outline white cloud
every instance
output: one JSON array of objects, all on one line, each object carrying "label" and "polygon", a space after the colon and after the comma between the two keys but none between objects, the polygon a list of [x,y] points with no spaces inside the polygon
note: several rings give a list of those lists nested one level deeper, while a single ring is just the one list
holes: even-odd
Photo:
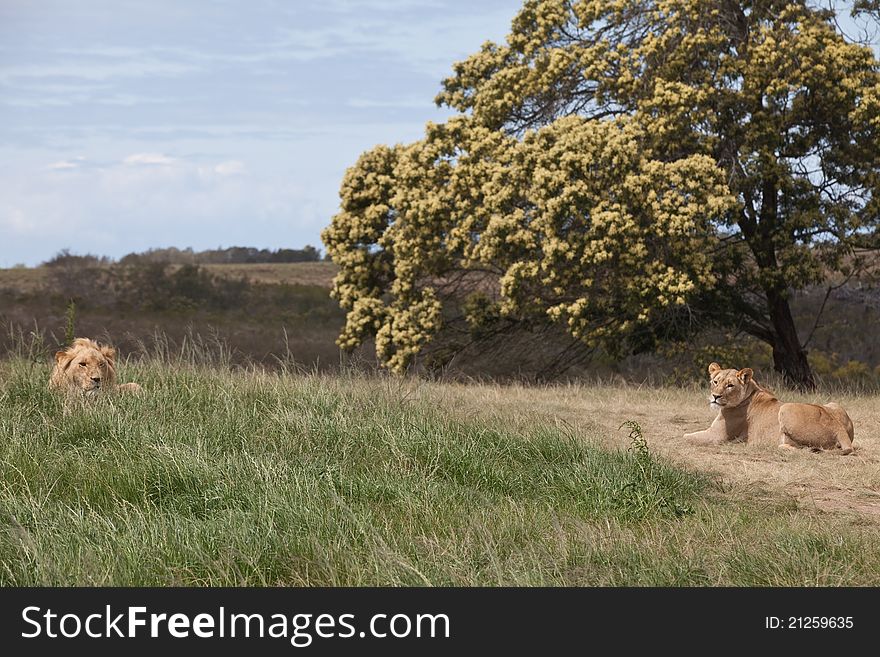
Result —
[{"label": "white cloud", "polygon": [[63,55],[56,62],[49,64],[27,64],[3,66],[0,70],[0,82],[11,85],[34,80],[60,78],[74,80],[78,79],[93,82],[103,82],[118,78],[141,78],[178,77],[198,71],[199,67],[192,64],[164,60],[146,55],[139,55],[126,60],[110,61],[84,61],[74,58],[62,59]]},{"label": "white cloud", "polygon": [[50,108],[65,108],[77,105],[92,105],[118,107],[132,107],[146,105],[165,104],[174,102],[172,99],[125,93],[113,93],[105,95],[94,95],[86,93],[71,93],[57,96],[41,95],[25,95],[13,96],[0,99],[0,105],[12,107],[31,109]]},{"label": "white cloud", "polygon": [[124,158],[123,163],[128,166],[137,166],[141,165],[150,166],[165,166],[173,164],[178,160],[160,153],[135,153]]},{"label": "white cloud", "polygon": [[54,108],[67,107],[76,103],[82,103],[87,101],[87,97],[80,94],[59,98],[46,97],[34,98],[7,98],[0,101],[1,104],[11,107],[31,109],[44,108]]},{"label": "white cloud", "polygon": [[[100,161],[90,156],[81,166],[47,169],[45,160],[35,166],[7,170],[0,178],[0,234],[9,237],[0,244],[0,267],[20,262],[37,265],[65,246],[79,253],[96,253],[119,257],[129,252],[170,244],[182,247],[211,248],[220,243],[265,247],[320,245],[316,236],[334,210],[321,200],[334,194],[317,183],[297,184],[289,168],[264,166],[248,176],[247,160],[196,154],[174,157],[143,151],[124,157],[119,155]],[[54,164],[77,165],[79,159],[60,157]],[[172,161],[170,166],[145,166],[143,162]]]},{"label": "white cloud", "polygon": [[443,3],[436,0],[324,0],[324,6],[329,9],[340,12],[361,12],[365,10],[374,11],[398,12],[409,9],[425,10],[429,8],[436,9],[443,9]]},{"label": "white cloud", "polygon": [[347,101],[348,106],[359,109],[381,108],[422,109],[434,109],[433,99],[429,97],[407,97],[405,98],[387,98],[381,99],[359,98],[352,98]]},{"label": "white cloud", "polygon": [[229,176],[241,174],[245,173],[245,167],[243,162],[236,160],[231,160],[229,161],[221,162],[214,167],[214,171],[221,176]]},{"label": "white cloud", "polygon": [[64,160],[51,163],[47,166],[48,169],[57,171],[62,170],[69,170],[78,168],[80,165],[79,161]]}]

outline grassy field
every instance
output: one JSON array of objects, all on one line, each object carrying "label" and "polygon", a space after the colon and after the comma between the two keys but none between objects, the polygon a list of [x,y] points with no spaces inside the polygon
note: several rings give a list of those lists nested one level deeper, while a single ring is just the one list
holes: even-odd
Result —
[{"label": "grassy field", "polygon": [[238,369],[191,354],[164,354],[122,364],[120,380],[142,382],[146,396],[107,398],[88,405],[68,404],[45,389],[49,365],[20,358],[0,360],[0,582],[4,585],[760,585],[880,585],[880,526],[876,396],[843,399],[855,419],[857,452],[852,456],[754,449],[742,445],[698,449],[680,444],[680,434],[709,422],[703,390],[641,388],[614,385],[542,387],[438,384],[344,373],[334,376]]}]

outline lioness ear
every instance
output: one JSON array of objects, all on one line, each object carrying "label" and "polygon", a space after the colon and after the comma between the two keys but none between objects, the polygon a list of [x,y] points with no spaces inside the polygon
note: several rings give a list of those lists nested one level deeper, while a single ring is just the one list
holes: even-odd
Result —
[{"label": "lioness ear", "polygon": [[111,363],[115,361],[116,352],[114,348],[109,346],[101,346],[100,351]]},{"label": "lioness ear", "polygon": [[753,370],[750,368],[745,368],[738,371],[737,376],[740,381],[745,384],[751,380],[753,376]]},{"label": "lioness ear", "polygon": [[710,376],[714,374],[722,369],[720,365],[716,362],[712,362],[708,367],[708,372]]}]

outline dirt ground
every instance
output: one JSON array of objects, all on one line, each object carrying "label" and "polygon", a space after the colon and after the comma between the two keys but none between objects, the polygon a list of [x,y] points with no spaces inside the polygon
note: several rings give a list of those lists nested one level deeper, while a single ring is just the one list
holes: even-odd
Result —
[{"label": "dirt ground", "polygon": [[855,430],[854,453],[842,457],[838,451],[815,453],[805,449],[790,450],[739,443],[719,446],[693,446],[682,439],[684,433],[707,428],[715,416],[708,406],[708,389],[686,389],[641,387],[618,385],[529,387],[525,386],[445,385],[422,394],[441,397],[436,401],[467,415],[502,416],[522,423],[555,422],[598,437],[609,446],[625,448],[629,445],[628,430],[620,427],[627,419],[638,422],[651,450],[683,466],[711,473],[720,478],[723,486],[732,495],[787,497],[795,502],[798,508],[821,513],[846,514],[853,522],[880,523],[880,396],[805,395],[776,393],[781,400],[826,403],[833,400],[842,404],[853,420]]}]

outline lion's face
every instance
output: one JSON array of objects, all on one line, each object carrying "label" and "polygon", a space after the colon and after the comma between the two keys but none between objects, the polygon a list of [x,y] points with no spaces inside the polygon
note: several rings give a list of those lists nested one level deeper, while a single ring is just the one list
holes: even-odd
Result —
[{"label": "lion's face", "polygon": [[68,349],[56,353],[55,357],[56,363],[50,379],[50,386],[57,388],[66,388],[89,394],[96,394],[102,390],[111,388],[115,381],[115,352],[112,347],[102,346],[89,339],[78,337]]},{"label": "lion's face", "polygon": [[756,389],[756,385],[753,380],[753,371],[749,367],[741,370],[731,369],[723,369],[716,363],[711,363],[708,369],[710,378],[710,409],[719,410],[726,407],[731,408],[738,406],[750,396]]}]

